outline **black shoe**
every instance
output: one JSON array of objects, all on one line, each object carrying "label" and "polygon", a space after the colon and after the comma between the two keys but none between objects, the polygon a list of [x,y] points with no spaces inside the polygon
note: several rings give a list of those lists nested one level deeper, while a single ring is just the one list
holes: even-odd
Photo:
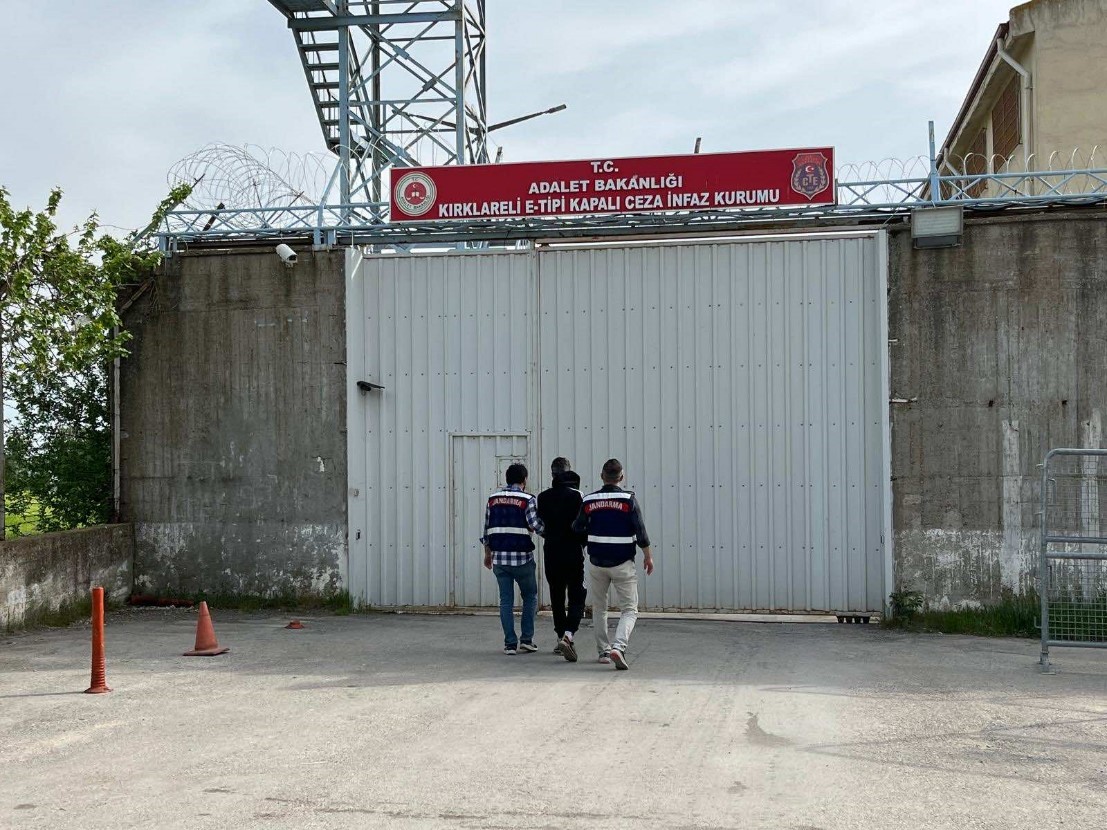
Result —
[{"label": "black shoe", "polygon": [[538,651],[538,647],[532,642],[521,642],[519,646],[519,651],[526,653],[533,653]]},{"label": "black shoe", "polygon": [[578,656],[572,639],[567,635],[565,635],[560,642],[561,650],[561,655],[569,662],[577,662]]},{"label": "black shoe", "polygon": [[617,648],[612,648],[609,653],[610,658],[618,670],[628,670],[629,666],[622,651]]}]

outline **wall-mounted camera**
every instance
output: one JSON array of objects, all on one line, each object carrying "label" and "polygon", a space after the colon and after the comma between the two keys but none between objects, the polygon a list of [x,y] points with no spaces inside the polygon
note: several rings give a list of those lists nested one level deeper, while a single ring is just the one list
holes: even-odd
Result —
[{"label": "wall-mounted camera", "polygon": [[276,246],[275,252],[285,265],[290,268],[296,264],[297,260],[297,253],[289,246],[283,243]]}]

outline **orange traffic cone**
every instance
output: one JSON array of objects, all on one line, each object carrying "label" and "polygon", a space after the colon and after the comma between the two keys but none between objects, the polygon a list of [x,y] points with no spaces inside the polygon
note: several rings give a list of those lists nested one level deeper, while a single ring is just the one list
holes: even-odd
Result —
[{"label": "orange traffic cone", "polygon": [[194,649],[184,653],[184,656],[214,656],[228,652],[230,648],[220,648],[214,630],[208,607],[206,602],[201,602]]}]

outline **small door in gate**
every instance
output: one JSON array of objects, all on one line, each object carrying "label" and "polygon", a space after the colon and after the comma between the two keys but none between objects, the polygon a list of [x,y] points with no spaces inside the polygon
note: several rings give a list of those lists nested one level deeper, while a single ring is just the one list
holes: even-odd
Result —
[{"label": "small door in gate", "polygon": [[488,496],[498,488],[505,486],[506,469],[513,463],[528,463],[528,437],[524,435],[453,435],[451,439],[451,544],[452,566],[451,604],[457,607],[498,607],[498,591],[495,579],[483,565],[484,552],[479,540],[483,533],[484,516]]}]

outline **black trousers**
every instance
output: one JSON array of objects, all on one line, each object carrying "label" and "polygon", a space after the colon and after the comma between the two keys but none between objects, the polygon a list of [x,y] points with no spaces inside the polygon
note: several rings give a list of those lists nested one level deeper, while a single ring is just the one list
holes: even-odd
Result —
[{"label": "black trousers", "polygon": [[555,630],[559,639],[567,632],[577,633],[585,608],[586,590],[584,584],[584,560],[583,553],[579,547],[569,551],[552,551],[547,547],[545,554],[545,572],[550,591],[550,598]]}]

